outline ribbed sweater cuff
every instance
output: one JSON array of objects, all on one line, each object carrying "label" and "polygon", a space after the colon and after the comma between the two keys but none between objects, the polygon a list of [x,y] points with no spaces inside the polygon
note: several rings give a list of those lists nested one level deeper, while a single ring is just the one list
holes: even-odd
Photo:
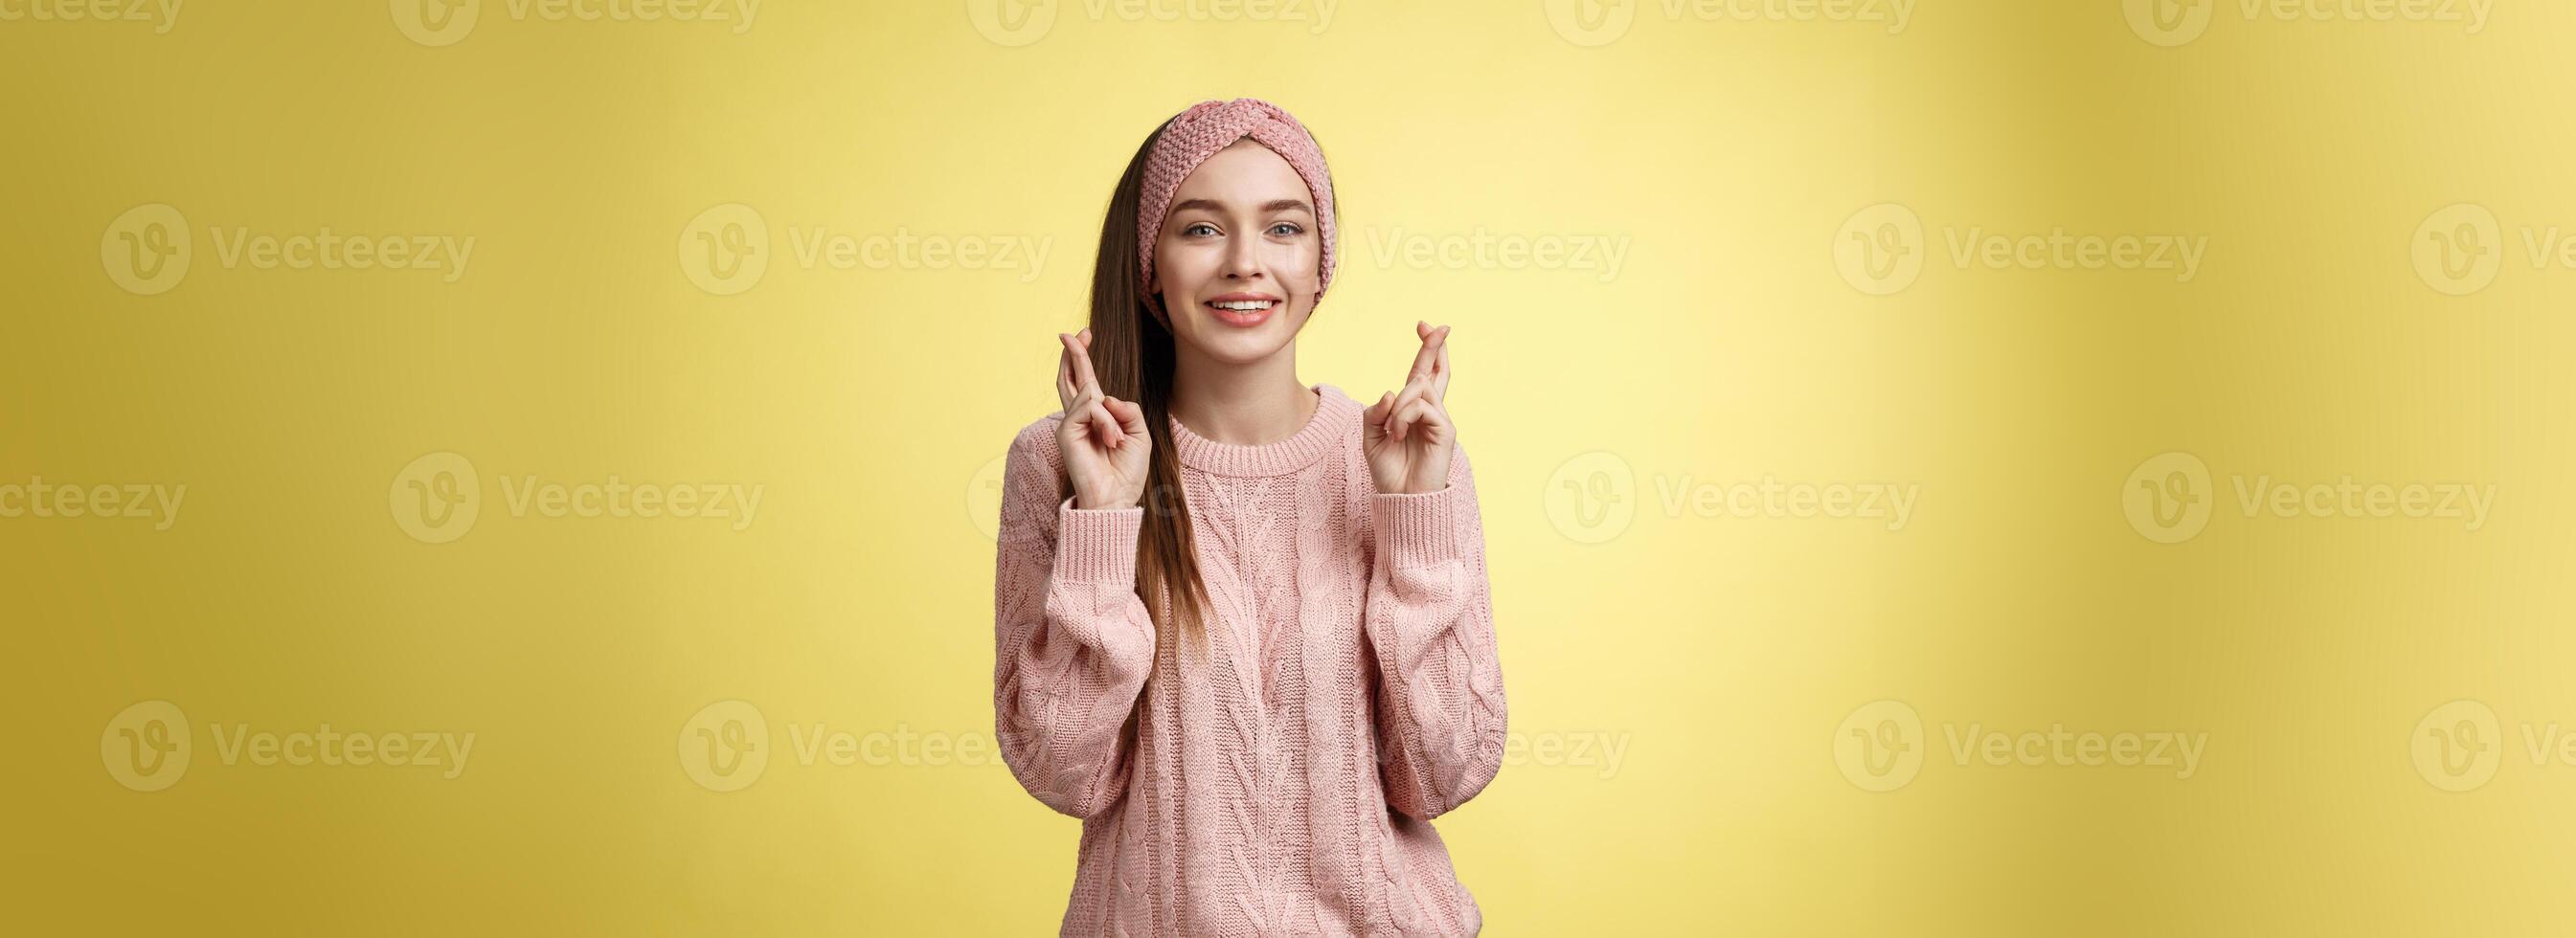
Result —
[{"label": "ribbed sweater cuff", "polygon": [[1456,501],[1460,487],[1453,483],[1435,492],[1406,494],[1372,493],[1371,510],[1379,557],[1396,566],[1408,568],[1430,567],[1457,559],[1460,551],[1455,528]]},{"label": "ribbed sweater cuff", "polygon": [[1058,541],[1054,561],[1054,576],[1061,582],[1111,584],[1133,587],[1135,580],[1135,558],[1144,510],[1141,505],[1120,509],[1074,509],[1074,498],[1068,497],[1059,506]]}]

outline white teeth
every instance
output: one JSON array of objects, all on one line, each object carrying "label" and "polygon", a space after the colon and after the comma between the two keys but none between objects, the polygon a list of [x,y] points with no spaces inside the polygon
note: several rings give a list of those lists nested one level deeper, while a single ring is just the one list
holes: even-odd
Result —
[{"label": "white teeth", "polygon": [[1249,300],[1245,301],[1220,301],[1210,304],[1218,308],[1237,311],[1254,311],[1266,309],[1274,305],[1272,301],[1262,300]]}]

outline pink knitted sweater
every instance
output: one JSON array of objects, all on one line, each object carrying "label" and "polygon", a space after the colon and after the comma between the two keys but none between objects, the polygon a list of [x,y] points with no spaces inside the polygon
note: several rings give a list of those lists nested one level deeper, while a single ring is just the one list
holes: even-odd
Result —
[{"label": "pink knitted sweater", "polygon": [[1311,421],[1288,439],[1255,446],[1216,443],[1170,421],[1212,611],[1204,666],[1197,645],[1162,654],[1134,573],[1143,508],[1080,510],[1059,483],[1058,411],[1021,429],[1007,453],[997,561],[995,703],[999,747],[1020,784],[1048,807],[1083,820],[1077,872],[1061,930],[1066,935],[1471,935],[1481,930],[1481,910],[1454,874],[1445,845],[1429,821],[1477,795],[1499,770],[1507,719],[1473,479],[1463,449],[1453,450],[1447,488],[1433,493],[1379,494],[1363,457],[1360,404],[1326,383]]}]

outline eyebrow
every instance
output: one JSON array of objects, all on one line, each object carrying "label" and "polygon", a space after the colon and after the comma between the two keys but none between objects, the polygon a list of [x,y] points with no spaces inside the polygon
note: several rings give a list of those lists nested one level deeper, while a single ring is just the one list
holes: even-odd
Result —
[{"label": "eyebrow", "polygon": [[[1274,200],[1260,204],[1258,210],[1262,212],[1274,212],[1292,209],[1302,209],[1312,214],[1314,209],[1304,200],[1291,198]],[[1170,214],[1177,214],[1188,209],[1203,209],[1215,212],[1221,212],[1225,206],[1211,199],[1189,199],[1174,204],[1170,210]]]}]

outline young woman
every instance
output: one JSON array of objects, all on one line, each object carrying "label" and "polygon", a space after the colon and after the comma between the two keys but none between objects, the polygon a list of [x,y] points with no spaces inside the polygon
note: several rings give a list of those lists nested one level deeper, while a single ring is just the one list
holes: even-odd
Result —
[{"label": "young woman", "polygon": [[1335,216],[1331,182],[1318,147],[1299,121],[1263,100],[1204,101],[1168,121],[1141,146],[1116,187],[1103,230],[1087,328],[1062,341],[1056,384],[1063,408],[1024,427],[1008,448],[996,570],[996,738],[1018,782],[1045,805],[1084,821],[1064,935],[1471,935],[1483,921],[1430,821],[1478,794],[1499,770],[1507,721],[1473,476],[1445,407],[1449,328],[1417,323],[1418,346],[1402,386],[1365,408],[1331,384],[1304,385],[1296,371],[1295,341],[1333,277]]}]

